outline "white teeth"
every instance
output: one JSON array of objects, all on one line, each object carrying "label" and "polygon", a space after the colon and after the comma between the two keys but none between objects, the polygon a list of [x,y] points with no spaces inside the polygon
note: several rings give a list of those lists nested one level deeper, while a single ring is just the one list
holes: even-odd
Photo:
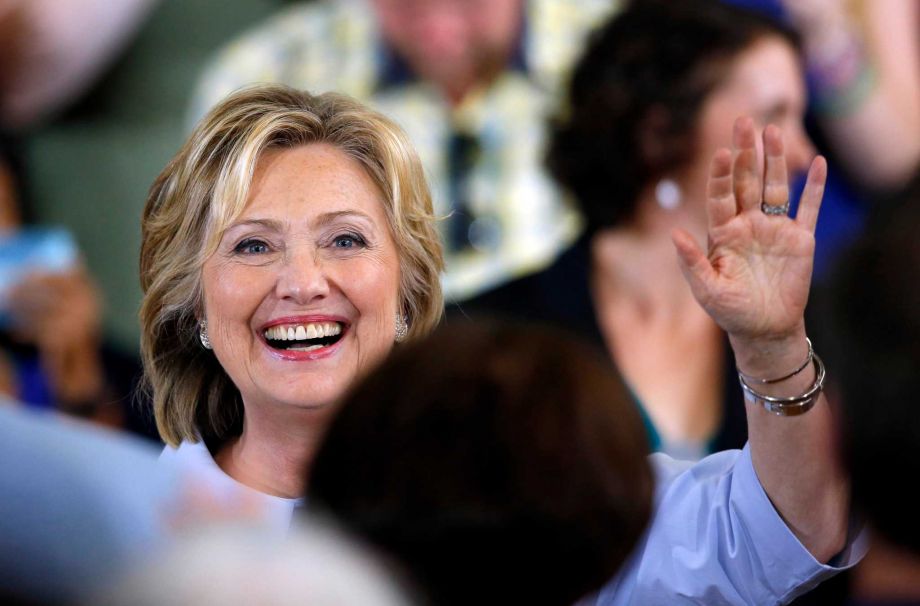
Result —
[{"label": "white teeth", "polygon": [[[264,335],[266,339],[281,341],[297,341],[335,336],[341,334],[343,328],[338,323],[332,322],[330,323],[314,323],[303,325],[274,326],[265,330]],[[314,348],[319,346],[310,346]]]}]

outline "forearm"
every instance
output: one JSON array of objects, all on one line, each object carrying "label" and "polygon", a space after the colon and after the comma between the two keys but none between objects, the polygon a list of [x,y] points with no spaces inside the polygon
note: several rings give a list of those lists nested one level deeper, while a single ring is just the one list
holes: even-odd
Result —
[{"label": "forearm", "polygon": [[890,189],[898,187],[911,177],[920,159],[920,92],[908,83],[896,81],[886,73],[876,73],[870,77],[874,79],[871,90],[858,108],[839,114],[830,113],[820,116],[827,138],[851,174],[865,186],[880,189]]},{"label": "forearm", "polygon": [[874,0],[863,4],[861,14],[849,14],[842,3],[831,3],[836,10],[818,11],[819,19],[798,14],[797,22],[803,36],[807,61],[815,86],[817,113],[832,146],[852,174],[864,185],[880,188],[895,188],[911,176],[920,156],[920,42],[917,38],[920,27],[920,14],[917,3],[900,0]]},{"label": "forearm", "polygon": [[[747,413],[752,460],[759,479],[770,500],[789,527],[806,548],[821,562],[827,562],[843,548],[846,538],[849,508],[847,482],[837,463],[832,444],[833,420],[826,398],[822,394],[812,409],[800,416],[779,416],[758,405],[747,403]],[[804,325],[789,336],[771,341],[747,342],[741,339],[731,338],[738,368],[748,376],[771,378],[782,376],[799,366],[808,355]],[[811,365],[790,379],[773,384],[757,385],[756,390],[764,395],[786,397],[802,394],[812,386],[815,380],[815,366]]]}]

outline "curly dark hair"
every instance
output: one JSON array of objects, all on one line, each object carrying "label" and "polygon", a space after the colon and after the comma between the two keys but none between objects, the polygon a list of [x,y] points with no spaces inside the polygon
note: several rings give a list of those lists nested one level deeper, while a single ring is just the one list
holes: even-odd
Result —
[{"label": "curly dark hair", "polygon": [[641,188],[687,162],[696,151],[696,126],[704,101],[726,75],[735,57],[766,36],[779,36],[798,50],[798,38],[788,29],[762,15],[713,0],[636,0],[595,33],[573,75],[567,105],[554,121],[547,165],[559,183],[573,194],[586,219],[589,232],[618,224],[632,217]]}]

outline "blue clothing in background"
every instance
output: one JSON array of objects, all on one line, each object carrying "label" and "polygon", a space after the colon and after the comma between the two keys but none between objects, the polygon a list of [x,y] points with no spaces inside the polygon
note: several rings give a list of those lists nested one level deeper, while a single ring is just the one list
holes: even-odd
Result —
[{"label": "blue clothing in background", "polygon": [[178,486],[171,471],[157,465],[156,454],[148,445],[127,437],[47,413],[36,413],[9,401],[0,401],[0,589],[5,597],[17,596],[42,603],[70,603],[82,598],[137,563],[141,558],[152,555],[170,534],[168,505],[178,496]]}]

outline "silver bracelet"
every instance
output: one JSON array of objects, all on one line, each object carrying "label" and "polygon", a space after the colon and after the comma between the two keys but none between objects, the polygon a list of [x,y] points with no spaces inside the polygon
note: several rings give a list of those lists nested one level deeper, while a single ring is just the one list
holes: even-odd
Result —
[{"label": "silver bracelet", "polygon": [[813,347],[810,339],[806,337],[806,341],[808,348],[807,356],[800,366],[791,372],[783,376],[771,379],[762,379],[753,377],[739,371],[739,376],[746,384],[755,383],[763,385],[778,383],[789,379],[801,373],[812,361],[814,354]]},{"label": "silver bracelet", "polygon": [[807,391],[800,395],[788,397],[775,397],[762,394],[754,390],[746,381],[744,376],[739,372],[739,380],[744,393],[745,400],[752,404],[761,405],[768,411],[780,416],[797,416],[805,413],[813,407],[823,388],[826,374],[826,370],[822,360],[817,354],[811,351],[810,360],[814,365],[816,376],[814,383]]}]

